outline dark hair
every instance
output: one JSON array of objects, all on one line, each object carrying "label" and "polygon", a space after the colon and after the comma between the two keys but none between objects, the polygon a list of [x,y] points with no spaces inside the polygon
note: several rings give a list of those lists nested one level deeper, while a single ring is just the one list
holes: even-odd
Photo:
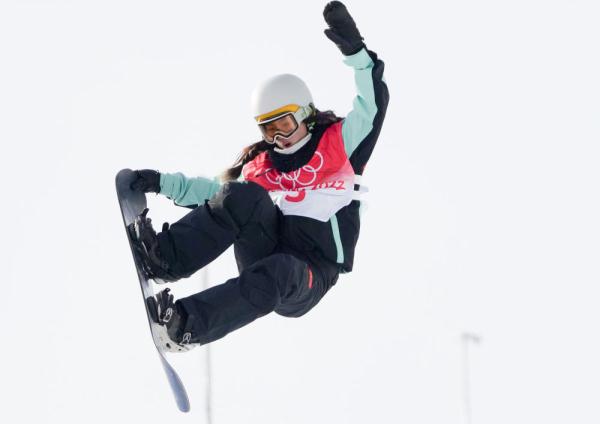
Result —
[{"label": "dark hair", "polygon": [[[221,176],[221,180],[224,182],[230,181],[238,179],[241,174],[242,169],[245,164],[251,161],[261,153],[268,150],[272,149],[274,146],[263,140],[261,140],[244,148],[237,158],[232,167],[228,168]],[[308,128],[311,133],[316,126],[328,126],[343,119],[339,117],[331,110],[321,111],[315,108],[315,112],[304,121],[307,125]]]},{"label": "dark hair", "polygon": [[316,126],[323,126],[327,127],[334,123],[335,123],[343,119],[343,118],[337,116],[332,110],[322,111],[315,109],[315,113],[306,119],[305,121],[309,129],[312,130]]}]

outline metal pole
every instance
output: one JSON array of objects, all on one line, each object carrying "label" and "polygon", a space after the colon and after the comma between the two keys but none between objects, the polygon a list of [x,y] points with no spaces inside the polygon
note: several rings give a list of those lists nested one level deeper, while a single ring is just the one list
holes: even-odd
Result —
[{"label": "metal pole", "polygon": [[471,395],[470,375],[469,352],[469,344],[474,343],[479,344],[481,341],[481,337],[475,334],[464,332],[461,336],[463,351],[463,390],[464,412],[465,424],[472,424]]},{"label": "metal pole", "polygon": [[[206,420],[207,424],[212,424],[212,375],[211,352],[211,345],[207,344],[205,347],[206,362],[205,367],[206,382],[205,391],[206,394],[205,405]],[[204,267],[202,271],[202,282],[203,290],[206,290],[208,287],[209,276],[208,267]]]}]

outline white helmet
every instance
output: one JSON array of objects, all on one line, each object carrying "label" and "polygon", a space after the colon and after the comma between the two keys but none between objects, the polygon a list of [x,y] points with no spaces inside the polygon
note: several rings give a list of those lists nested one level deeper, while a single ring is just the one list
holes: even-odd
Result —
[{"label": "white helmet", "polygon": [[288,119],[293,117],[297,126],[312,114],[314,109],[312,96],[306,84],[297,76],[290,74],[281,74],[270,78],[264,81],[256,87],[252,94],[251,101],[251,110],[252,114],[262,131],[266,141],[272,142],[265,133],[263,125],[274,121],[288,115]]}]

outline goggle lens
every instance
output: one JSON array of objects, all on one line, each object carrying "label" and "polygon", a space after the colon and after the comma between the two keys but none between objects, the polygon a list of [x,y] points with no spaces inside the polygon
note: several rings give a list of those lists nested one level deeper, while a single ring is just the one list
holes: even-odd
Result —
[{"label": "goggle lens", "polygon": [[265,140],[269,143],[274,143],[276,135],[286,138],[293,134],[298,128],[298,123],[292,113],[287,113],[266,122],[260,123],[259,126],[263,135]]}]

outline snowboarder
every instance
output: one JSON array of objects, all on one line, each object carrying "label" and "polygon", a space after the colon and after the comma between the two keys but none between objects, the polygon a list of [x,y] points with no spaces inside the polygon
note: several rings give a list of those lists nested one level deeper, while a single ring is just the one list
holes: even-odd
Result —
[{"label": "snowboarder", "polygon": [[339,274],[351,271],[360,226],[358,192],[360,188],[359,179],[372,152],[381,129],[390,95],[383,77],[384,64],[375,53],[367,49],[352,17],[340,1],[332,1],[325,6],[323,14],[328,27],[324,34],[334,42],[345,57],[344,62],[354,69],[357,92],[352,109],[344,119],[329,111],[320,111],[315,106],[309,89],[301,79],[291,74],[276,75],[256,87],[251,100],[252,112],[263,138],[244,149],[235,164],[218,179],[189,178],[180,173],[170,174],[140,169],[131,187],[136,190],[159,193],[173,200],[176,205],[194,208],[173,225],[164,224],[161,232],[156,233],[145,210],[129,228],[138,246],[138,253],[148,275],[157,282],[171,282],[188,277],[212,261],[233,244],[239,275],[222,284],[176,301],[167,288],[148,300],[153,317],[176,347],[168,343],[167,350],[181,351],[197,345],[209,343],[273,311],[287,317],[299,317],[311,310],[337,281]]}]

